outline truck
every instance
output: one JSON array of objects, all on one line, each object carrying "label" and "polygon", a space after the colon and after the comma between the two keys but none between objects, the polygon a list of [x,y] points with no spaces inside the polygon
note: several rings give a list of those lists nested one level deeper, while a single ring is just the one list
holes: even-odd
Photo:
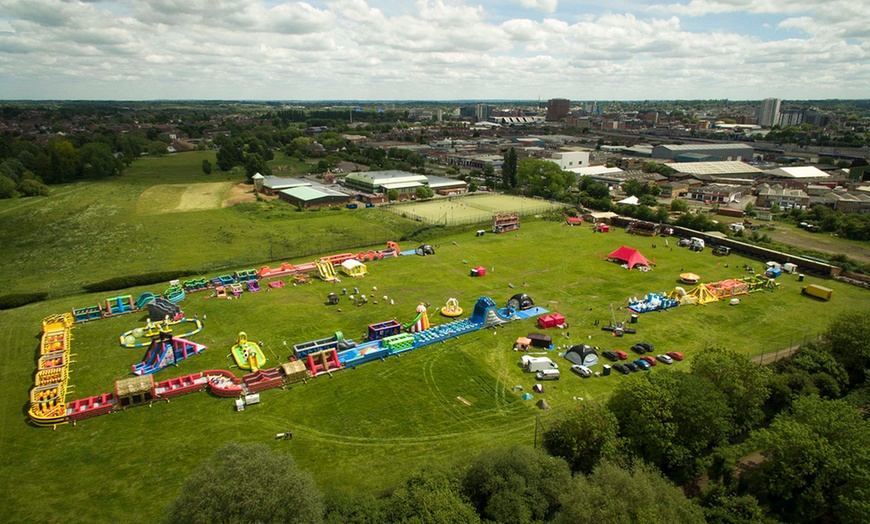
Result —
[{"label": "truck", "polygon": [[805,286],[801,289],[802,294],[808,295],[819,298],[823,300],[830,300],[833,294],[833,290],[829,288],[822,286],[814,284],[809,285]]}]

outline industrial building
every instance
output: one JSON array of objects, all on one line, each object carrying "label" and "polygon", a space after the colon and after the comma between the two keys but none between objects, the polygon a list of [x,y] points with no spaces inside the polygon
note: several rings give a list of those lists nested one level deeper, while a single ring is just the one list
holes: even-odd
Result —
[{"label": "industrial building", "polygon": [[722,161],[735,161],[752,160],[754,151],[751,146],[740,143],[732,143],[728,144],[698,144],[678,145],[668,144],[655,146],[652,151],[652,158],[683,162]]}]

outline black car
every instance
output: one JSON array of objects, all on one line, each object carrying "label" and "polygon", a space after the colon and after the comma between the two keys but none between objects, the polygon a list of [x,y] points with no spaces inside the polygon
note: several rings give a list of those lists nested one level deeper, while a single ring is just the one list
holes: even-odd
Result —
[{"label": "black car", "polygon": [[645,352],[653,352],[654,348],[654,345],[650,343],[646,342],[638,342],[636,345],[640,346],[644,348],[645,348]]},{"label": "black car", "polygon": [[627,362],[627,363],[623,365],[625,366],[632,372],[637,372],[641,369],[638,365],[633,362]]},{"label": "black car", "polygon": [[606,350],[601,353],[601,356],[613,362],[617,361],[618,357],[615,352],[608,350]]},{"label": "black car", "polygon": [[624,364],[616,364],[611,368],[623,374],[629,374],[630,372],[629,368]]},{"label": "black car", "polygon": [[641,355],[642,355],[647,351],[646,347],[639,344],[634,344],[631,348],[631,350]]}]

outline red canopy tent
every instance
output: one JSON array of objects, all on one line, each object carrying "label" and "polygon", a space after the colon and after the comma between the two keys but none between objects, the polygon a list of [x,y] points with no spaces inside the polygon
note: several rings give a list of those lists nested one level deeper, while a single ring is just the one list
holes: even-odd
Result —
[{"label": "red canopy tent", "polygon": [[620,248],[611,253],[606,257],[609,259],[613,259],[627,263],[630,270],[637,265],[642,265],[650,268],[650,262],[637,250],[622,245]]}]

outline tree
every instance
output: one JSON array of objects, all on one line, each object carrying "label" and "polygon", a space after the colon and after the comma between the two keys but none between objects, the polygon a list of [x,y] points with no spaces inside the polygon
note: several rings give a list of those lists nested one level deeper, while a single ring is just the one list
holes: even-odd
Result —
[{"label": "tree", "polygon": [[12,198],[16,196],[16,182],[4,175],[0,175],[0,199],[5,199]]},{"label": "tree", "polygon": [[849,375],[850,384],[854,386],[865,382],[865,369],[870,367],[870,319],[863,313],[858,311],[837,317],[832,321],[822,337],[830,351],[845,368]]},{"label": "tree", "polygon": [[692,362],[692,372],[707,379],[724,395],[732,416],[734,434],[743,432],[759,424],[764,418],[763,405],[769,394],[768,384],[770,375],[769,369],[756,365],[743,355],[723,348],[710,347],[702,351]]},{"label": "tree", "polygon": [[424,186],[420,186],[416,188],[415,193],[417,198],[423,200],[429,199],[433,197],[435,193],[432,189]]},{"label": "tree", "polygon": [[554,162],[532,158],[525,158],[518,162],[517,175],[517,187],[526,187],[532,195],[549,198],[564,199],[567,190],[574,184],[574,174],[563,170]]},{"label": "tree", "polygon": [[689,209],[689,206],[687,201],[683,199],[676,198],[671,201],[670,210],[674,212],[688,213]]},{"label": "tree", "polygon": [[518,170],[518,164],[517,155],[515,150],[512,146],[505,154],[502,169],[502,184],[505,189],[509,189],[516,188],[518,184],[518,180],[517,176]]},{"label": "tree", "polygon": [[392,188],[387,191],[387,197],[390,202],[396,201],[399,197],[399,193],[397,189],[393,188]]},{"label": "tree", "polygon": [[204,174],[209,175],[211,174],[212,170],[212,166],[211,162],[207,159],[203,159],[202,164],[202,170]]},{"label": "tree", "polygon": [[767,429],[756,430],[749,441],[766,458],[754,469],[746,474],[746,488],[769,506],[779,518],[786,522],[870,522],[870,500],[867,496],[870,491],[870,422],[864,420],[860,412],[841,400],[823,400],[816,396],[796,399],[790,412],[778,415]]},{"label": "tree", "polygon": [[158,141],[153,141],[148,144],[147,150],[149,155],[156,156],[162,156],[167,154],[168,150],[168,144],[164,142]]},{"label": "tree", "polygon": [[268,176],[272,174],[271,169],[267,164],[265,159],[258,153],[249,153],[245,155],[244,166],[247,178],[251,180],[254,175],[258,173],[262,174],[264,176]]},{"label": "tree", "polygon": [[815,386],[817,393],[824,398],[838,398],[844,394],[849,382],[849,377],[844,367],[835,357],[826,345],[815,342],[811,342],[800,347],[790,358],[779,361],[776,366],[778,373],[806,373]]},{"label": "tree", "polygon": [[482,453],[474,460],[462,480],[463,490],[481,517],[491,522],[519,524],[550,520],[559,509],[559,497],[565,485],[570,481],[571,475],[567,464],[562,459],[551,457],[540,451],[527,447],[514,447]]},{"label": "tree", "polygon": [[121,173],[123,166],[122,162],[114,156],[110,147],[106,144],[98,142],[92,142],[84,145],[80,150],[79,155],[81,177],[87,179],[98,179],[118,175]]},{"label": "tree", "polygon": [[474,509],[462,495],[459,481],[452,476],[439,471],[423,471],[415,474],[405,482],[404,486],[393,493],[387,505],[388,509],[386,522],[447,524],[478,523],[480,520]]},{"label": "tree", "polygon": [[25,178],[18,184],[17,191],[23,196],[48,196],[49,192],[49,188],[40,181],[34,178]]},{"label": "tree", "polygon": [[744,212],[747,217],[753,217],[757,216],[757,213],[755,209],[755,205],[751,202],[750,202],[746,204],[744,208]]},{"label": "tree", "polygon": [[241,444],[233,442],[218,449],[214,455],[198,467],[191,476],[186,479],[176,499],[167,506],[164,521],[170,523],[258,522],[263,523],[320,523],[324,511],[321,494],[308,472],[299,471],[290,455],[273,452],[266,445],[257,443]]},{"label": "tree", "polygon": [[543,435],[544,447],[551,455],[565,459],[572,471],[590,474],[602,459],[617,457],[618,420],[605,406],[587,403],[565,413],[549,424]]},{"label": "tree", "polygon": [[672,484],[652,467],[638,461],[632,467],[622,468],[605,460],[589,476],[577,475],[565,489],[561,500],[563,508],[555,520],[556,524],[587,524],[653,522],[691,524],[704,522],[703,510],[684,495],[680,489]]}]

